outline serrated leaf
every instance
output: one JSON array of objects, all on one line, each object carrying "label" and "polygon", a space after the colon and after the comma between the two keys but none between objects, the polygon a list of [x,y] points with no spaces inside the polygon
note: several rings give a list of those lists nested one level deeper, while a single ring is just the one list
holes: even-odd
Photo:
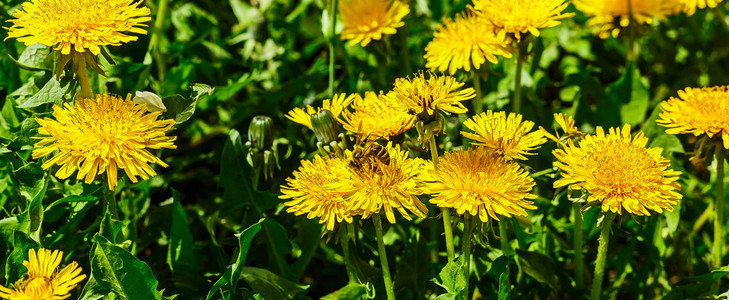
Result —
[{"label": "serrated leaf", "polygon": [[5,265],[5,274],[6,282],[14,282],[20,278],[27,271],[22,262],[27,259],[28,251],[30,249],[36,249],[40,247],[41,244],[31,238],[25,233],[21,231],[15,231],[12,238],[13,244],[13,250],[7,258]]},{"label": "serrated leaf", "polygon": [[214,299],[213,298],[217,292],[222,292],[223,287],[230,285],[234,289],[242,271],[252,239],[261,229],[264,219],[262,219],[247,228],[240,233],[235,235],[238,239],[239,253],[234,263],[228,267],[223,275],[219,280],[215,282],[209,291],[206,300]]},{"label": "serrated leaf", "polygon": [[18,59],[17,62],[22,68],[33,71],[42,70],[52,71],[54,68],[54,59],[53,52],[51,52],[49,47],[42,44],[37,43],[29,46],[25,49]]},{"label": "serrated leaf", "polygon": [[59,82],[54,75],[48,81],[39,91],[29,98],[18,105],[19,108],[31,108],[50,103],[60,105],[65,102],[70,101],[73,93],[72,89],[73,85],[70,84],[70,82],[63,78]]},{"label": "serrated leaf", "polygon": [[94,243],[91,252],[91,272],[97,283],[101,288],[113,291],[116,295],[123,299],[131,300],[140,299],[161,299],[161,295],[157,290],[158,283],[149,266],[143,262],[139,260],[126,250],[113,244],[103,236],[96,234],[93,239]]}]

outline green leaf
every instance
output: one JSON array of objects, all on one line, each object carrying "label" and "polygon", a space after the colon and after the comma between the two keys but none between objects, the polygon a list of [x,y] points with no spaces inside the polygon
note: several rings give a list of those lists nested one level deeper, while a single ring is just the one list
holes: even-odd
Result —
[{"label": "green leaf", "polygon": [[322,300],[360,300],[364,298],[368,295],[366,286],[359,283],[350,282],[345,286],[336,291],[329,294],[319,299]]},{"label": "green leaf", "polygon": [[139,260],[126,250],[113,244],[103,236],[96,234],[93,239],[94,243],[91,252],[91,272],[98,284],[103,289],[110,290],[123,299],[133,300],[136,299],[162,299],[161,294],[157,290],[158,283],[149,267],[143,262]]},{"label": "green leaf", "polygon": [[51,71],[54,69],[55,65],[53,52],[50,51],[49,47],[38,43],[29,46],[25,49],[16,62],[22,68],[28,70],[35,71],[44,70]]},{"label": "green leaf", "polygon": [[[99,285],[97,283],[92,273],[89,278],[84,287],[78,300],[98,300],[106,298],[107,296],[114,296],[114,294],[109,295],[111,292],[111,290],[105,289]],[[114,297],[107,297],[112,298]]]},{"label": "green leaf", "polygon": [[554,290],[557,286],[557,276],[555,273],[555,265],[551,258],[540,253],[517,250],[518,257],[522,270],[535,279],[540,282],[547,285]]},{"label": "green leaf", "polygon": [[173,273],[195,273],[199,272],[198,267],[198,261],[194,251],[194,240],[187,221],[187,216],[182,206],[179,201],[179,192],[173,188],[172,192],[173,196],[173,202],[170,232],[170,239],[168,249],[167,261]]},{"label": "green leaf", "polygon": [[59,82],[54,75],[48,81],[39,91],[29,98],[18,105],[19,108],[33,108],[45,104],[53,103],[58,105],[71,100],[74,91],[72,90],[73,86],[67,79],[63,78]]},{"label": "green leaf", "polygon": [[649,104],[649,94],[648,90],[641,81],[641,74],[634,64],[629,63],[624,72],[622,77],[615,82],[606,87],[606,96],[610,99],[610,103],[618,104],[620,108],[620,115],[622,122],[635,126],[641,123],[645,120],[646,115]]},{"label": "green leaf", "polygon": [[119,234],[124,227],[125,226],[123,222],[118,220],[113,219],[112,214],[107,212],[104,215],[101,222],[99,230],[99,234],[115,244],[122,242],[123,236]]},{"label": "green leaf", "polygon": [[7,258],[5,266],[5,272],[6,282],[14,282],[20,278],[27,271],[22,262],[27,259],[29,249],[36,249],[41,247],[40,243],[39,243],[28,236],[25,232],[19,231],[15,231],[12,238],[13,244],[13,250]]},{"label": "green leaf", "polygon": [[49,178],[44,178],[45,174],[39,163],[28,163],[18,169],[13,171],[13,180],[22,196],[28,200],[29,204],[26,210],[16,217],[19,223],[18,230],[23,231],[37,241],[40,241],[40,236],[41,226],[43,221],[44,211],[42,204],[42,200],[45,195]]},{"label": "green leaf", "polygon": [[[167,110],[163,115],[165,119],[174,119],[177,124],[181,123],[187,120],[192,116],[192,112],[186,113],[185,111],[194,103],[194,99],[187,99],[180,95],[173,95],[162,98],[162,100]],[[194,105],[192,110],[194,113]]]},{"label": "green leaf", "polygon": [[498,299],[501,300],[506,300],[510,299],[510,295],[511,285],[509,281],[509,278],[508,269],[507,267],[507,271],[503,273],[499,276]]},{"label": "green leaf", "polygon": [[201,83],[191,83],[189,89],[190,87],[191,93],[191,98],[197,101],[198,100],[202,97],[206,95],[210,96],[214,93],[215,88],[209,86],[209,85]]},{"label": "green leaf", "polygon": [[55,201],[49,205],[45,208],[45,212],[56,206],[65,203],[86,202],[92,202],[97,200],[98,198],[94,196],[86,196],[72,195]]},{"label": "green leaf", "polygon": [[243,267],[240,274],[240,278],[246,281],[253,291],[263,294],[265,299],[290,299],[307,290],[309,286],[307,285],[301,285],[281,277],[265,269],[250,267]]},{"label": "green leaf", "polygon": [[465,260],[463,256],[459,256],[455,261],[450,262],[445,265],[436,278],[431,281],[442,287],[450,294],[459,294],[465,287],[466,283],[464,279],[464,268],[463,268]]},{"label": "green leaf", "polygon": [[264,219],[260,219],[258,222],[248,227],[240,233],[235,235],[238,239],[239,251],[238,255],[234,263],[228,267],[222,277],[217,281],[215,283],[208,293],[206,299],[208,300],[213,298],[216,292],[220,291],[224,286],[229,285],[235,290],[236,285],[242,271],[252,239],[261,229]]}]

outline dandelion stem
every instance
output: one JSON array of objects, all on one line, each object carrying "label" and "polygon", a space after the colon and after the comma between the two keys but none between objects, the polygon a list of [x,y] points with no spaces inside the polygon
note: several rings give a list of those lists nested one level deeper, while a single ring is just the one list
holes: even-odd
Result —
[{"label": "dandelion stem", "polygon": [[610,228],[612,221],[615,217],[615,213],[607,212],[604,216],[601,227],[601,230],[599,238],[599,242],[597,258],[595,263],[595,267],[590,300],[600,300],[601,288],[604,272],[607,251],[609,242]]},{"label": "dandelion stem", "polygon": [[[452,223],[450,214],[450,210],[447,208],[441,208],[442,215],[444,226],[444,233],[446,241],[446,246],[447,252],[448,262],[454,261],[455,255],[453,239],[452,227]],[[430,137],[429,146],[435,170],[437,171],[439,158],[438,154],[437,145],[435,139],[434,135]]]},{"label": "dandelion stem", "polygon": [[575,279],[576,287],[578,290],[582,289],[584,285],[583,278],[583,261],[582,252],[583,244],[582,221],[581,204],[577,203],[573,203],[574,221],[574,259]]},{"label": "dandelion stem", "polygon": [[155,18],[154,31],[150,45],[153,51],[154,59],[157,64],[158,79],[163,82],[166,71],[165,63],[162,58],[159,42],[161,40],[161,36],[164,34],[163,29],[167,8],[167,4],[168,0],[160,0]]},{"label": "dandelion stem", "polygon": [[337,0],[330,0],[330,14],[329,12],[330,19],[330,30],[329,53],[329,85],[328,94],[331,99],[334,95],[334,74],[335,52],[335,47],[336,25],[336,12]]},{"label": "dandelion stem", "polygon": [[483,101],[482,92],[480,86],[480,79],[477,73],[475,68],[471,70],[473,81],[474,88],[476,92],[476,97],[473,101],[473,109],[474,115],[476,115],[480,114],[483,110]]},{"label": "dandelion stem", "polygon": [[106,187],[102,187],[103,193],[104,213],[108,212],[111,213],[113,219],[118,220],[119,220],[116,200],[114,195],[114,191],[110,190]]},{"label": "dandelion stem", "polygon": [[513,251],[510,244],[508,239],[508,235],[506,225],[506,221],[507,220],[503,219],[498,223],[499,230],[501,249],[504,255],[508,256],[512,255]]},{"label": "dandelion stem", "polygon": [[345,262],[345,266],[348,272],[349,283],[357,283],[357,277],[350,260],[349,246],[349,242],[350,238],[353,233],[353,227],[351,223],[346,223],[346,226],[342,230],[342,234],[341,239],[343,254]]},{"label": "dandelion stem", "polygon": [[392,281],[389,268],[385,247],[383,237],[381,219],[379,214],[375,214],[373,217],[373,221],[375,225],[377,238],[378,250],[378,255],[380,260],[383,276],[387,297],[388,300],[394,300],[395,298]]},{"label": "dandelion stem", "polygon": [[470,272],[471,250],[471,238],[470,240],[472,218],[469,213],[464,213],[464,227],[462,239],[462,249],[465,260],[464,261],[464,273],[465,287],[463,291],[463,299],[467,300],[469,297],[469,284]]},{"label": "dandelion stem", "polygon": [[712,260],[714,268],[718,268],[722,266],[722,257],[725,237],[723,232],[724,216],[724,169],[725,151],[720,142],[717,146],[715,155],[717,163],[716,189],[715,190],[716,196],[715,203],[714,232],[714,237],[712,253]]},{"label": "dandelion stem", "polygon": [[89,78],[87,69],[86,64],[82,55],[79,55],[79,60],[82,60],[79,65],[76,75],[81,89],[81,97],[85,99],[90,99],[94,97]]},{"label": "dandelion stem", "polygon": [[526,49],[527,43],[526,41],[517,43],[517,50],[516,57],[517,61],[515,79],[515,83],[513,103],[512,108],[514,113],[520,113],[521,109],[521,101],[522,75],[523,61],[522,56],[525,49]]}]

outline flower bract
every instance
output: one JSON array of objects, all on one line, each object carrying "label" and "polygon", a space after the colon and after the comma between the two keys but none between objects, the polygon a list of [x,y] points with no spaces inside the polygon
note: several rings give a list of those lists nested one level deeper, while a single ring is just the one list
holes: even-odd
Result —
[{"label": "flower bract", "polygon": [[172,119],[156,120],[163,112],[147,113],[147,106],[133,102],[130,95],[125,99],[112,95],[100,94],[94,99],[78,99],[74,107],[67,103],[62,106],[53,106],[53,118],[35,118],[40,125],[38,141],[32,153],[33,159],[53,155],[43,163],[42,168],[47,169],[54,165],[61,166],[55,174],[60,179],[68,178],[77,171],[77,180],[84,179],[85,183],[90,184],[97,175],[105,173],[109,190],[113,190],[117,184],[117,169],[122,169],[132,182],[137,182],[137,175],[145,180],[157,174],[150,165],[151,162],[167,168],[166,164],[147,149],[177,148],[174,144],[176,137],[164,135],[176,123]]},{"label": "flower bract", "polygon": [[294,122],[305,126],[310,129],[312,129],[311,115],[319,112],[325,109],[330,111],[337,120],[341,123],[340,115],[352,102],[355,98],[354,94],[348,96],[343,93],[334,96],[331,100],[327,99],[323,100],[321,107],[315,108],[309,105],[304,108],[295,108],[287,113],[286,118]]}]

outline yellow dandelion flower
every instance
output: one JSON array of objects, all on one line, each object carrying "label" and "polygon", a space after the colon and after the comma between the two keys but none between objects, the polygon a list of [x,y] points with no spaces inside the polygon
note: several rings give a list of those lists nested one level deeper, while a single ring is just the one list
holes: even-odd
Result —
[{"label": "yellow dandelion flower", "polygon": [[347,96],[343,93],[334,96],[331,100],[327,99],[323,100],[321,107],[315,108],[309,105],[304,108],[295,108],[289,112],[286,116],[288,119],[294,122],[305,126],[312,130],[311,115],[317,113],[323,110],[329,110],[338,121],[342,123],[340,116],[352,102],[355,98],[355,94]]},{"label": "yellow dandelion flower", "polygon": [[625,124],[623,128],[610,128],[606,135],[602,127],[596,127],[596,135],[588,135],[579,142],[579,148],[569,139],[565,148],[554,150],[553,153],[558,161],[553,164],[560,169],[562,178],[553,183],[555,188],[569,185],[576,190],[583,190],[589,193],[588,202],[601,201],[602,210],[620,214],[623,210],[636,215],[650,215],[648,209],[660,213],[664,210],[673,211],[672,206],[677,204],[682,197],[678,180],[681,172],[670,169],[670,161],[661,155],[663,148],[645,148],[648,140],[641,132],[632,138],[630,125]]},{"label": "yellow dandelion flower", "polygon": [[54,165],[60,165],[59,170],[54,174],[60,179],[66,179],[78,170],[77,180],[85,179],[86,184],[91,183],[96,176],[105,172],[109,189],[113,191],[117,183],[117,168],[122,168],[131,181],[137,183],[137,175],[146,180],[157,174],[148,164],[153,163],[167,168],[165,163],[146,149],[175,149],[175,136],[165,136],[165,132],[170,130],[175,123],[174,120],[156,120],[163,112],[148,113],[145,105],[132,102],[130,94],[124,99],[114,95],[100,94],[94,99],[78,99],[74,107],[66,103],[64,107],[53,106],[53,114],[55,120],[50,118],[36,119],[40,126],[38,133],[41,135],[32,153],[33,158],[43,157],[58,151],[54,156],[43,163],[42,168],[47,169]]},{"label": "yellow dandelion flower", "polygon": [[560,24],[562,19],[571,17],[575,14],[571,13],[562,14],[562,11],[567,8],[568,4],[563,0],[474,0],[474,7],[483,17],[491,22],[498,30],[498,35],[501,39],[507,34],[514,34],[517,40],[521,40],[521,34],[531,33],[533,35],[538,37],[541,29],[554,27]]},{"label": "yellow dandelion flower", "polygon": [[474,133],[464,132],[460,132],[466,137],[475,141],[475,144],[482,146],[489,150],[499,154],[508,159],[519,159],[523,160],[527,159],[524,155],[534,155],[533,151],[537,149],[547,141],[543,132],[539,131],[530,132],[534,125],[531,121],[522,121],[522,115],[511,113],[507,116],[505,112],[494,112],[490,110],[472,117],[465,121],[463,125],[469,129],[474,131]]},{"label": "yellow dandelion flower", "polygon": [[373,92],[366,92],[364,98],[356,95],[352,105],[354,112],[347,111],[343,114],[344,118],[344,128],[353,133],[368,136],[373,139],[383,138],[385,139],[402,134],[414,126],[414,116],[395,106],[391,98],[385,97],[383,93],[377,94]]},{"label": "yellow dandelion flower", "polygon": [[567,116],[564,114],[556,113],[553,115],[557,124],[563,131],[565,135],[563,136],[560,135],[556,127],[555,128],[556,135],[550,134],[552,133],[540,126],[539,129],[544,135],[547,138],[561,145],[569,138],[576,137],[582,138],[583,134],[575,125],[575,119],[571,116]]},{"label": "yellow dandelion flower", "polygon": [[410,12],[409,5],[405,2],[397,0],[339,0],[339,5],[338,9],[343,25],[341,36],[341,40],[350,40],[348,44],[353,45],[360,43],[362,47],[367,46],[371,40],[380,40],[384,34],[391,35],[396,33],[397,28],[402,27],[405,23],[401,20]]},{"label": "yellow dandelion flower", "polygon": [[478,216],[482,222],[487,222],[491,218],[499,220],[498,215],[507,217],[527,215],[526,209],[533,210],[537,208],[530,199],[538,198],[535,194],[530,193],[536,182],[515,162],[506,159],[497,154],[482,147],[465,150],[446,152],[440,159],[437,170],[432,163],[426,164],[426,172],[423,171],[424,191],[432,196],[430,202],[442,208],[454,208],[458,214],[468,213],[473,216]]},{"label": "yellow dandelion flower", "polygon": [[632,8],[628,8],[628,0],[574,0],[573,3],[577,9],[583,12],[586,16],[590,18],[587,22],[588,25],[595,26],[595,33],[602,38],[606,38],[610,36],[617,37],[621,29],[630,26],[630,18],[629,14],[632,10],[633,18],[637,24],[652,24],[655,19],[665,19],[666,17],[675,13],[680,9],[680,0],[636,0],[630,1]]},{"label": "yellow dandelion flower", "polygon": [[722,3],[722,0],[680,0],[683,6],[683,11],[687,13],[690,16],[694,14],[697,9],[712,8],[717,7],[718,3]]},{"label": "yellow dandelion flower", "polygon": [[146,34],[146,30],[142,28],[147,26],[144,22],[150,21],[150,11],[147,7],[141,6],[142,1],[126,0],[110,0],[106,1],[90,0],[75,0],[69,1],[47,0],[33,0],[22,4],[22,10],[17,10],[13,15],[14,19],[8,20],[14,24],[9,29],[8,38],[16,38],[27,46],[38,43],[51,47],[67,55],[73,50],[81,54],[87,50],[97,56],[101,51],[100,47],[107,45],[116,46],[138,39],[128,33]]},{"label": "yellow dandelion flower", "polygon": [[454,77],[448,76],[438,76],[431,74],[427,79],[423,71],[411,78],[400,78],[396,80],[393,90],[385,95],[390,98],[396,105],[423,120],[429,120],[434,119],[436,110],[440,110],[445,112],[458,114],[467,112],[469,110],[460,102],[469,100],[475,97],[475,89],[469,88],[458,90],[465,84],[457,81]]},{"label": "yellow dandelion flower", "polygon": [[511,58],[511,38],[497,38],[494,26],[485,19],[474,15],[473,11],[469,9],[466,13],[457,15],[455,20],[445,18],[443,23],[436,26],[433,39],[425,48],[426,68],[443,72],[447,69],[450,74],[455,74],[457,70],[462,69],[469,73],[471,66],[478,70],[482,64],[488,61],[494,64],[498,63],[496,55]]},{"label": "yellow dandelion flower", "polygon": [[22,261],[27,270],[27,274],[13,284],[12,289],[6,288],[0,285],[0,298],[12,300],[60,300],[70,297],[70,292],[86,277],[76,262],[72,262],[62,269],[58,268],[62,258],[62,252],[57,250],[53,251],[41,248],[37,252],[33,249],[28,250],[28,260]]},{"label": "yellow dandelion flower", "polygon": [[[365,151],[366,157],[356,160],[361,163],[357,166],[351,164],[337,171],[338,181],[332,185],[335,189],[346,194],[345,201],[350,205],[349,209],[357,214],[361,214],[363,219],[367,218],[374,214],[378,214],[383,211],[389,223],[395,223],[394,209],[398,211],[405,219],[411,220],[409,212],[423,219],[428,210],[417,196],[421,194],[421,188],[420,174],[423,168],[424,160],[418,158],[412,159],[408,157],[407,151],[401,150],[399,146],[388,145],[383,147],[382,153],[373,154]],[[348,151],[344,154],[348,160],[353,161],[353,152]]]},{"label": "yellow dandelion flower", "polygon": [[708,88],[687,88],[682,91],[678,91],[679,98],[672,97],[660,105],[662,111],[659,115],[658,124],[668,128],[665,133],[672,134],[679,134],[688,133],[697,136],[705,134],[711,139],[715,135],[720,135],[723,141],[724,148],[729,149],[729,86],[719,86]]},{"label": "yellow dandelion flower", "polygon": [[305,214],[308,219],[318,218],[320,224],[325,224],[328,231],[333,230],[336,223],[347,222],[352,223],[352,214],[343,198],[345,192],[338,190],[334,185],[339,179],[335,170],[341,170],[347,168],[348,162],[342,159],[331,156],[321,157],[317,155],[312,161],[304,160],[301,167],[293,173],[293,178],[287,178],[287,185],[281,187],[281,199],[292,199],[284,203],[287,207],[287,212],[297,215]]}]

